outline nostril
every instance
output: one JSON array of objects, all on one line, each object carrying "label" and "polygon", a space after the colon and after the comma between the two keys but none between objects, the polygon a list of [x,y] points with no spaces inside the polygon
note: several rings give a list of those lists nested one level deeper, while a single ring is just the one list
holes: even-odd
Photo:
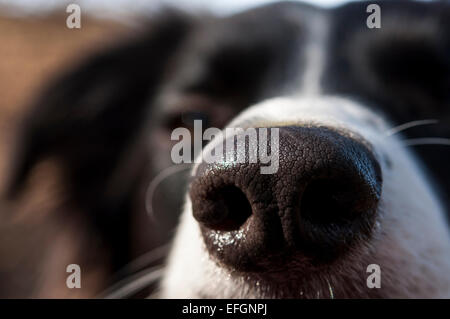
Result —
[{"label": "nostril", "polygon": [[230,231],[239,229],[245,222],[252,213],[251,206],[246,196],[241,189],[233,185],[227,185],[208,193],[203,199],[199,201],[198,198],[193,202],[194,208],[194,218],[204,226],[211,229],[215,230]]},{"label": "nostril", "polygon": [[313,224],[321,225],[326,224],[344,222],[349,220],[358,216],[358,210],[356,193],[351,190],[339,180],[317,180],[309,183],[301,195],[300,210],[301,218],[308,221]]}]

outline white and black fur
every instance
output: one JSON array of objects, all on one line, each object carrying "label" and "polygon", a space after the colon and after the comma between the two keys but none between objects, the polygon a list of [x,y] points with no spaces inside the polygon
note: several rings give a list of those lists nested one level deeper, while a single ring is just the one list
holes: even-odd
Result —
[{"label": "white and black fur", "polygon": [[[110,267],[102,270],[110,276],[142,252],[174,239],[160,283],[151,286],[147,293],[165,298],[347,298],[450,297],[450,240],[446,218],[450,202],[450,147],[442,145],[408,146],[405,140],[428,137],[450,137],[450,6],[447,2],[377,1],[382,11],[382,28],[370,30],[366,25],[368,2],[351,3],[334,9],[325,9],[294,2],[272,4],[227,17],[198,16],[169,11],[150,21],[148,32],[92,58],[60,78],[44,92],[25,121],[13,163],[8,195],[11,199],[20,191],[28,174],[38,161],[50,156],[56,157],[64,169],[68,196],[65,205],[78,208],[79,218],[89,222],[89,236],[101,239]],[[189,179],[182,172],[169,177],[158,187],[153,204],[155,220],[146,221],[145,193],[150,182],[160,172],[170,166],[171,130],[180,126],[190,127],[195,118],[203,119],[206,127],[234,127],[317,126],[344,130],[371,143],[383,175],[382,193],[370,239],[359,244],[352,252],[326,265],[297,273],[295,269],[286,270],[283,277],[269,277],[231,270],[210,256],[203,241],[199,226],[193,217],[190,198],[186,193]],[[368,264],[379,264],[382,271],[382,288],[370,290],[366,284]],[[388,135],[390,129],[404,123],[424,119],[438,119],[440,123],[412,128],[398,134]],[[96,253],[87,251],[80,260],[87,257]]]}]

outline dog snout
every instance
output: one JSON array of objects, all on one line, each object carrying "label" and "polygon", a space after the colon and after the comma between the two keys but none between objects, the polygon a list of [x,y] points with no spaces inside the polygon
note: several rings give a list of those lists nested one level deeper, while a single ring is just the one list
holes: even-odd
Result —
[{"label": "dog snout", "polygon": [[360,140],[326,127],[291,127],[279,127],[278,170],[272,174],[261,174],[261,161],[249,162],[251,147],[262,148],[261,142],[254,145],[246,140],[245,147],[233,140],[234,146],[231,151],[235,158],[246,158],[244,162],[233,161],[224,154],[220,161],[212,163],[201,162],[190,188],[190,195],[194,217],[198,222],[209,253],[220,262],[234,269],[248,271],[265,269],[274,270],[273,263],[279,263],[299,257],[320,262],[328,262],[346,252],[360,241],[367,240],[371,235],[381,191],[382,181],[380,166],[370,148]]}]

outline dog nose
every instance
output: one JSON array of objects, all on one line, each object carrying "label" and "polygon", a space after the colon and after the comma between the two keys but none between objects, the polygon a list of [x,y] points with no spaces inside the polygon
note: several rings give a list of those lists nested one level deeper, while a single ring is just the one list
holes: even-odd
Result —
[{"label": "dog nose", "polygon": [[[279,127],[278,132],[278,154],[279,168],[272,174],[261,174],[261,162],[248,160],[252,147],[268,147],[260,143],[250,143],[248,138],[244,144],[237,143],[235,137],[228,138],[221,142],[227,150],[220,160],[210,163],[202,162],[198,167],[189,191],[194,218],[198,221],[208,252],[219,262],[236,270],[253,271],[273,268],[272,264],[298,260],[308,260],[316,263],[329,262],[350,250],[354,246],[370,237],[375,220],[382,182],[380,166],[366,141],[325,127]],[[225,146],[229,142],[235,147]],[[256,131],[267,129],[257,127]],[[237,162],[237,158],[246,159]]]}]

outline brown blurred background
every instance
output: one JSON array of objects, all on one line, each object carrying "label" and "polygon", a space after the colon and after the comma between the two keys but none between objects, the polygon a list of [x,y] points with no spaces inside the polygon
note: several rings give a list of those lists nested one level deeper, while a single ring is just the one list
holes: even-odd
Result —
[{"label": "brown blurred background", "polygon": [[[6,10],[0,10],[0,188],[3,189],[21,117],[42,88],[54,77],[65,68],[72,66],[91,53],[113,43],[127,34],[130,28],[119,22],[82,15],[82,29],[67,29],[65,7],[47,14],[38,16],[22,16],[12,15]],[[82,250],[84,245],[91,245],[96,243],[81,243],[77,240],[80,235],[71,231],[77,228],[74,221],[69,220],[55,209],[58,196],[53,192],[56,176],[54,167],[51,163],[44,163],[36,169],[25,194],[15,203],[0,202],[0,297],[89,297],[102,286],[102,274],[97,271],[98,267],[89,267],[96,261],[86,261],[82,289],[69,290],[65,286],[66,278],[65,267],[72,262],[72,252]]]},{"label": "brown blurred background", "polygon": [[[122,35],[126,29],[124,25],[116,21],[96,19],[92,17],[82,17],[82,29],[67,29],[65,9],[61,8],[60,12],[56,11],[44,16],[26,16],[20,17],[8,16],[7,12],[0,12],[0,113],[0,156],[2,156],[0,163],[5,164],[4,154],[14,125],[30,101],[44,84],[62,68],[69,66],[93,51],[98,50]],[[0,176],[4,176],[4,167],[2,167]],[[0,177],[0,181],[5,180]]]}]

